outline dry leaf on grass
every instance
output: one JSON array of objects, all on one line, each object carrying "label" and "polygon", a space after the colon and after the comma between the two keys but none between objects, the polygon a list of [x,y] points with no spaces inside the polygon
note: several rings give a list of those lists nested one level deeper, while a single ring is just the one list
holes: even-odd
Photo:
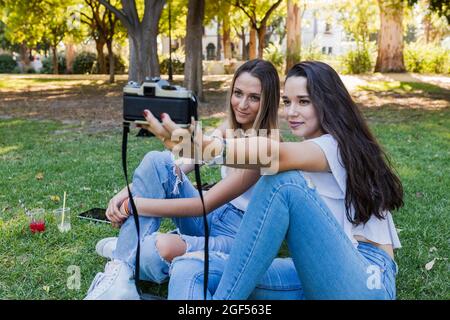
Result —
[{"label": "dry leaf on grass", "polygon": [[425,269],[428,271],[432,269],[436,261],[436,258],[433,259],[433,260],[429,262],[425,265]]},{"label": "dry leaf on grass", "polygon": [[35,177],[37,180],[43,180],[44,176],[44,173],[42,172],[38,172]]}]

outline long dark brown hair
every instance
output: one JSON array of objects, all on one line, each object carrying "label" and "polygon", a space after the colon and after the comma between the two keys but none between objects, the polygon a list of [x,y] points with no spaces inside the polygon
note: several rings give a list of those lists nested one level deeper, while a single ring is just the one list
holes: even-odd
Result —
[{"label": "long dark brown hair", "polygon": [[[309,97],[317,113],[322,132],[331,134],[337,141],[343,165],[347,173],[345,203],[347,219],[354,224],[366,223],[370,218],[372,214],[381,219],[385,218],[385,211],[395,210],[403,206],[403,188],[400,180],[391,168],[391,162],[371,132],[360,111],[352,99],[336,71],[326,63],[315,61],[304,61],[293,66],[287,73],[286,80],[290,77],[306,77]],[[354,218],[351,214],[351,204],[355,210]]]},{"label": "long dark brown hair", "polygon": [[276,69],[271,62],[260,59],[254,59],[246,62],[237,69],[232,80],[231,87],[228,98],[228,120],[232,129],[237,129],[241,128],[241,124],[237,123],[234,111],[231,105],[231,96],[233,92],[236,79],[242,74],[247,72],[248,73],[259,80],[261,84],[261,101],[259,110],[253,125],[253,129],[257,130],[262,129],[267,129],[270,135],[271,129],[278,129],[278,111],[280,100],[280,83],[278,74]]}]

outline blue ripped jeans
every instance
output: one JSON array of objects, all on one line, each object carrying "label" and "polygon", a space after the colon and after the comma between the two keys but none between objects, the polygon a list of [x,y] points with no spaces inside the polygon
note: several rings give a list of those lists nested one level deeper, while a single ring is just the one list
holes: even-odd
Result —
[{"label": "blue ripped jeans", "polygon": [[[371,244],[362,242],[355,247],[318,194],[315,189],[309,187],[301,171],[290,171],[275,175],[262,177],[255,187],[253,195],[229,255],[211,254],[208,298],[221,300],[228,299],[236,300],[245,299],[396,299],[395,281],[397,270],[397,266],[391,257],[384,251]],[[169,299],[203,299],[203,261],[201,253],[192,253],[197,259],[175,258],[172,264],[169,288]],[[275,258],[284,239],[286,239],[292,258]]]},{"label": "blue ripped jeans", "polygon": [[[171,153],[167,151],[161,152],[152,151],[147,154],[134,172],[132,184],[132,192],[135,197],[162,199],[189,198],[198,197],[198,192],[193,186],[185,174],[180,169],[181,177],[177,175],[173,158]],[[162,218],[139,216],[140,225],[141,259],[140,265],[141,273],[141,279],[160,283],[167,280],[170,264],[161,258],[155,244]],[[209,246],[211,251],[230,252],[231,244],[242,220],[243,212],[229,203],[220,207],[208,214],[207,219],[210,230]],[[194,217],[172,218],[172,220],[177,227],[177,232],[187,244],[187,252],[203,250],[204,246],[204,228],[203,217]],[[113,258],[125,262],[134,270],[137,240],[135,223],[133,217],[129,217],[121,226],[116,249],[113,252]]]}]

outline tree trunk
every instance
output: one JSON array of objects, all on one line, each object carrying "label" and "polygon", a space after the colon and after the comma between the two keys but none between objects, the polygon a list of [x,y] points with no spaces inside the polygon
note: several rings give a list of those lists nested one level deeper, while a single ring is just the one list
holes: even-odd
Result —
[{"label": "tree trunk", "polygon": [[430,16],[428,13],[423,19],[424,30],[425,38],[425,43],[428,44],[429,44],[430,40],[431,22]]},{"label": "tree trunk", "polygon": [[157,54],[157,45],[156,41],[157,33],[141,30],[129,32],[129,40],[131,37],[130,48],[130,56],[129,81],[133,81],[142,82],[147,76],[155,77],[160,75],[159,64]]},{"label": "tree trunk", "polygon": [[157,51],[157,36],[159,32],[158,25],[165,2],[165,0],[146,0],[142,22],[140,21],[135,0],[121,0],[122,9],[119,10],[106,0],[97,0],[101,3],[118,17],[127,30],[128,34],[130,52],[129,57],[130,64],[129,67],[129,81],[142,82],[146,76],[159,76],[160,72]]},{"label": "tree trunk", "polygon": [[26,44],[27,43],[22,43],[20,46],[20,57],[22,64],[22,68],[23,68],[22,72],[25,72],[26,67],[30,65],[29,50],[29,49]]},{"label": "tree trunk", "polygon": [[286,62],[286,68],[285,72],[287,73],[293,65],[299,62],[301,58],[301,15],[299,5],[291,0],[288,0],[287,5],[287,22],[286,30],[287,28]]},{"label": "tree trunk", "polygon": [[107,73],[106,66],[106,62],[104,53],[103,49],[106,42],[104,39],[98,39],[96,40],[97,60],[98,64],[98,68],[97,72],[100,74],[105,74]]},{"label": "tree trunk", "polygon": [[241,31],[242,49],[242,60],[248,60],[248,52],[246,43],[246,39],[245,28],[243,27],[241,27]]},{"label": "tree trunk", "polygon": [[107,44],[108,53],[109,61],[109,83],[114,83],[115,81],[115,62],[112,44],[112,40],[108,40],[106,44]]},{"label": "tree trunk", "polygon": [[158,32],[158,27],[159,19],[155,21],[152,22],[157,26],[153,26],[151,30],[149,30],[149,34],[145,37],[148,39],[148,49],[143,53],[145,53],[149,56],[150,64],[150,71],[149,75],[152,77],[160,76],[160,69],[157,49],[158,47],[157,42],[157,38],[159,31]]},{"label": "tree trunk", "polygon": [[138,75],[138,64],[136,48],[135,49],[134,41],[131,36],[128,36],[129,48],[129,61],[128,76],[128,80],[131,81],[141,81]]},{"label": "tree trunk", "polygon": [[188,10],[186,28],[187,31],[186,36],[186,41],[185,45],[186,51],[186,56],[184,74],[184,86],[188,89],[196,93],[199,99],[203,100],[202,69],[202,49],[203,23],[205,4],[205,0],[189,0],[188,5]]},{"label": "tree trunk", "polygon": [[217,43],[216,56],[216,60],[220,61],[221,59],[221,52],[222,48],[221,41],[221,31],[220,33],[221,28],[220,19],[218,19],[217,30]]},{"label": "tree trunk", "polygon": [[256,48],[257,42],[256,44],[257,36],[257,31],[252,26],[250,30],[249,49],[249,53],[248,51],[249,58],[250,60],[255,59],[257,54],[256,52]]},{"label": "tree trunk", "polygon": [[[227,13],[224,17],[222,27],[223,38],[223,42],[224,58],[227,59],[232,59],[232,53],[230,37],[231,32],[230,27],[230,18],[228,14]],[[227,11],[225,12],[229,12],[229,5]]]},{"label": "tree trunk", "polygon": [[261,27],[257,30],[258,38],[258,57],[259,59],[263,59],[263,54],[265,46],[265,39],[267,28],[265,24],[264,24],[260,26]]},{"label": "tree trunk", "polygon": [[378,54],[375,69],[376,72],[405,72],[405,69],[403,55],[403,29],[402,22],[404,5],[402,0],[378,0],[380,9],[381,25],[380,31],[378,37]]},{"label": "tree trunk", "polygon": [[58,68],[58,64],[57,49],[56,45],[53,45],[51,46],[52,54],[53,72],[54,74],[58,74],[59,73]]},{"label": "tree trunk", "polygon": [[140,82],[144,81],[146,76],[151,76],[151,72],[150,59],[148,52],[147,46],[144,40],[144,38],[141,32],[139,32],[136,34],[131,33],[132,40],[134,49],[134,55],[133,59],[136,63],[136,68],[133,69],[136,73],[130,80]]},{"label": "tree trunk", "polygon": [[75,48],[73,44],[74,43],[66,43],[66,71],[68,74],[72,74],[73,72],[73,64],[75,57]]}]

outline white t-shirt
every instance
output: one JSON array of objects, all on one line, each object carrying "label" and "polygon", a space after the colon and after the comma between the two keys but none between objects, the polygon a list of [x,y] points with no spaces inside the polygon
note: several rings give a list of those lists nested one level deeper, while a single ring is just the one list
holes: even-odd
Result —
[{"label": "white t-shirt", "polygon": [[[240,210],[244,211],[244,213],[247,209],[250,199],[252,195],[252,192],[255,186],[256,185],[253,185],[245,192],[236,198],[230,201],[231,204]],[[231,169],[232,171],[234,168],[229,167],[221,165],[221,176],[223,180],[229,173]]]},{"label": "white t-shirt", "polygon": [[[245,212],[246,211],[255,185],[253,185],[245,192],[236,198],[230,201],[230,203],[240,210]],[[183,164],[192,164],[194,163],[192,159],[186,158],[181,157],[177,159],[172,155],[172,158],[177,166],[181,166]],[[231,170],[240,170],[242,169],[237,169],[221,165],[221,178],[223,179],[229,174]],[[214,160],[218,163],[223,160],[221,156],[219,156]],[[203,193],[207,193],[207,191],[203,191]]]},{"label": "white t-shirt", "polygon": [[[392,217],[391,213],[387,211],[384,219],[379,219],[373,215],[369,219],[366,224],[353,225],[347,218],[345,207],[346,182],[347,176],[345,168],[343,167],[337,141],[328,133],[317,138],[306,140],[316,143],[323,151],[327,159],[331,172],[303,172],[306,179],[315,186],[317,191],[344,230],[347,235],[356,246],[357,242],[354,236],[357,235],[362,236],[371,241],[381,244],[388,244],[393,245],[393,248],[400,248],[401,246]],[[354,216],[354,209],[351,205],[351,215]]]}]

